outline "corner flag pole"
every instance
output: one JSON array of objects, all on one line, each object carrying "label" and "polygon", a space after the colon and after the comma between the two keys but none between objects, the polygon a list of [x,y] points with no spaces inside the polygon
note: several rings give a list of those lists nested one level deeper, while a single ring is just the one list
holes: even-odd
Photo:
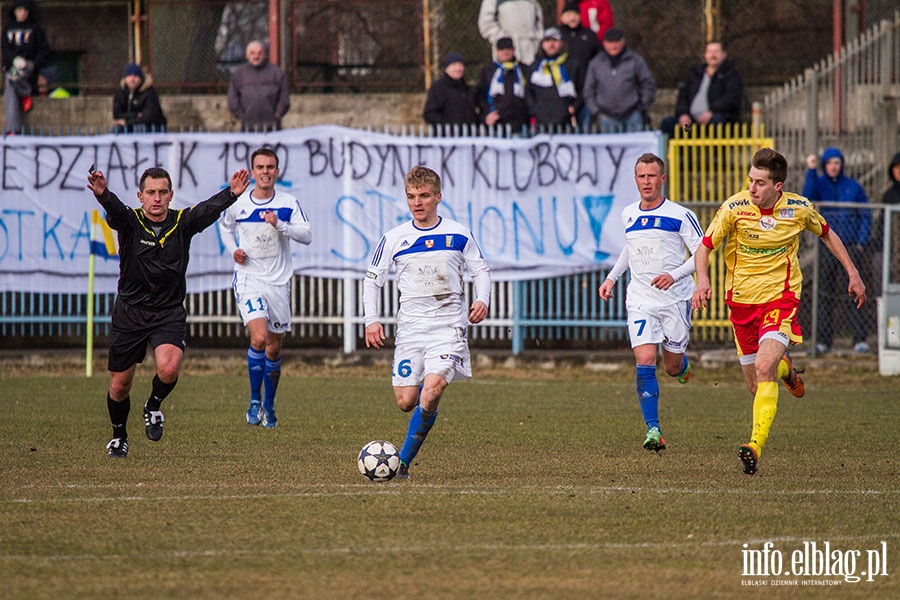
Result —
[{"label": "corner flag pole", "polygon": [[[89,257],[89,273],[88,282],[87,305],[86,338],[86,355],[85,372],[87,378],[92,376],[93,341],[94,323],[94,286],[95,264],[96,257],[92,247]],[[92,226],[91,231],[91,241],[93,241],[93,233],[94,229]]]}]

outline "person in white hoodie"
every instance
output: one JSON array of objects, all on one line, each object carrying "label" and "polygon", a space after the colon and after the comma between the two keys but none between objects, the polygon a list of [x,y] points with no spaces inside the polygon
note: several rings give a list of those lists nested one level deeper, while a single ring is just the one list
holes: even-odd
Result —
[{"label": "person in white hoodie", "polygon": [[480,35],[491,45],[494,60],[496,60],[496,44],[499,39],[505,37],[512,38],[519,61],[525,66],[533,63],[539,49],[544,29],[543,9],[537,0],[482,0],[477,23]]}]

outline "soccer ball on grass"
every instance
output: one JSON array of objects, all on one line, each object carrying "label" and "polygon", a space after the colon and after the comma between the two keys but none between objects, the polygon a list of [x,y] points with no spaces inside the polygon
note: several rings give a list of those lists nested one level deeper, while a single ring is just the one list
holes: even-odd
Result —
[{"label": "soccer ball on grass", "polygon": [[367,443],[361,450],[358,457],[358,468],[361,474],[372,481],[383,482],[391,480],[398,472],[400,465],[399,453],[396,447],[389,441],[377,440]]}]

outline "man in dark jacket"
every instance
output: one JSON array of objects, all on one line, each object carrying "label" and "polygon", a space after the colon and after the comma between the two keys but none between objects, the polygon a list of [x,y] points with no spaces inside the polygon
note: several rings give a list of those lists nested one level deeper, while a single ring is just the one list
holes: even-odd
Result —
[{"label": "man in dark jacket", "polygon": [[240,65],[233,71],[227,95],[228,108],[235,117],[240,120],[243,131],[265,131],[280,130],[282,126],[282,119],[290,107],[289,91],[286,73],[279,67],[269,62],[265,47],[260,41],[252,41],[247,45],[246,52],[247,63]]},{"label": "man in dark jacket", "polygon": [[126,458],[128,453],[127,421],[130,410],[130,395],[137,364],[143,362],[148,344],[153,348],[156,368],[150,395],[143,409],[146,435],[150,441],[159,441],[163,434],[164,417],[160,407],[162,402],[176,386],[186,340],[186,277],[192,237],[216,222],[221,213],[236,201],[249,185],[249,172],[242,168],[232,175],[229,186],[206,200],[186,209],[169,209],[174,196],[170,174],[163,169],[151,166],[140,177],[138,197],[142,208],[129,208],[109,189],[103,172],[91,170],[87,186],[106,213],[106,222],[117,232],[120,262],[118,291],[111,318],[108,364],[110,383],[106,401],[114,436],[106,447],[110,458]]},{"label": "man in dark jacket", "polygon": [[14,132],[20,129],[23,113],[30,111],[32,104],[32,92],[36,89],[38,73],[45,63],[50,51],[44,32],[34,17],[32,3],[26,0],[14,0],[2,30],[2,65],[5,76],[5,133]]},{"label": "man in dark jacket", "polygon": [[[896,152],[888,168],[888,176],[892,183],[884,193],[881,200],[883,204],[894,205],[900,205],[900,152]],[[890,249],[892,251],[890,263],[890,281],[900,281],[900,213],[895,212],[891,221],[892,224],[890,230],[892,238]],[[875,241],[880,244],[882,238],[878,237]]]},{"label": "man in dark jacket", "polygon": [[473,91],[465,81],[464,77],[465,67],[463,58],[458,52],[450,52],[443,61],[444,75],[432,84],[427,94],[423,112],[424,121],[431,125],[478,125],[479,119]]},{"label": "man in dark jacket", "polygon": [[525,98],[526,77],[522,65],[516,60],[513,40],[507,36],[498,40],[496,46],[497,61],[482,70],[476,89],[476,99],[486,126],[508,126],[511,134],[520,134],[527,123],[529,116]]},{"label": "man in dark jacket", "polygon": [[[575,76],[575,80],[583,84],[587,67],[591,59],[601,51],[601,45],[597,35],[589,28],[583,25],[578,0],[573,0],[565,4],[560,15],[559,28],[569,54],[573,55],[579,66],[580,72]],[[578,104],[576,111],[579,128],[583,131],[588,131],[591,124],[591,117],[590,112],[583,100],[583,90],[579,87],[576,91],[578,98]]]},{"label": "man in dark jacket", "polygon": [[896,152],[888,168],[888,176],[891,181],[891,185],[884,193],[882,199],[882,204],[900,204],[900,152]]},{"label": "man in dark jacket", "polygon": [[165,131],[167,121],[162,109],[150,75],[144,73],[141,67],[135,63],[131,63],[126,66],[120,86],[116,89],[113,100],[113,114],[116,133],[147,132],[156,132]]},{"label": "man in dark jacket", "polygon": [[566,50],[559,27],[550,27],[545,30],[537,60],[530,68],[526,90],[526,98],[530,112],[534,117],[535,125],[551,128],[558,127],[571,127],[576,125],[575,117],[578,103],[578,91],[582,82],[577,78],[582,71],[574,57]]},{"label": "man in dark jacket", "polygon": [[[871,223],[871,211],[866,207],[850,207],[854,205],[867,205],[868,200],[863,188],[856,180],[844,174],[844,157],[838,148],[826,148],[821,157],[823,174],[818,175],[816,155],[807,156],[807,170],[802,195],[813,202],[845,202],[849,207],[822,207],[818,211],[844,243],[853,263],[858,266],[864,279],[869,279],[866,267],[869,262],[865,251],[870,239]],[[834,310],[839,310],[840,322],[849,321],[854,351],[863,354],[871,351],[866,341],[868,326],[863,312],[856,309],[855,302],[847,297],[846,282],[842,282],[843,270],[835,257],[821,245],[819,249],[817,323],[816,351],[820,353],[830,352],[836,329]]]},{"label": "man in dark jacket", "polygon": [[695,123],[703,125],[714,125],[722,123],[736,123],[740,121],[741,105],[743,90],[741,78],[727,54],[723,44],[717,40],[706,43],[704,55],[705,64],[693,66],[687,79],[679,87],[674,116],[664,119],[661,126],[663,132],[671,137],[677,125],[686,131]]},{"label": "man in dark jacket", "polygon": [[624,32],[616,28],[607,29],[602,42],[603,51],[597,54],[588,65],[583,91],[584,100],[590,111],[593,119],[603,133],[617,133],[641,131],[646,127],[646,116],[656,96],[656,83],[643,57],[627,47]]}]

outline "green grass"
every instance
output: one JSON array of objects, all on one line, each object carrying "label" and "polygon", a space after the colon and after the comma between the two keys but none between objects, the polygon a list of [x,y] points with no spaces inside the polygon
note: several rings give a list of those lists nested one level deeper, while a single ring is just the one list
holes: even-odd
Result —
[{"label": "green grass", "polygon": [[743,585],[742,544],[758,550],[767,539],[787,557],[807,539],[849,551],[872,549],[887,541],[889,576],[838,587],[840,597],[899,597],[900,496],[896,431],[900,418],[896,380],[865,373],[807,373],[807,398],[794,400],[783,388],[776,422],[756,477],[741,475],[736,450],[749,434],[751,401],[736,369],[696,370],[688,386],[662,380],[661,420],[669,449],[659,454],[642,451],[643,430],[630,366],[608,375],[580,369],[489,371],[447,389],[436,424],[405,482],[369,483],[356,470],[356,454],[366,441],[384,438],[401,445],[408,417],[396,409],[384,368],[332,369],[307,365],[281,378],[278,430],[251,428],[244,423],[246,381],[236,367],[231,374],[186,371],[163,408],[167,419],[164,439],[155,445],[144,438],[140,409],[149,387],[149,368],[139,368],[130,423],[130,454],[126,460],[106,459],[104,447],[109,438],[105,401],[106,377],[11,375],[0,377],[0,592],[4,598],[588,598],[605,597],[726,598],[774,592],[785,598],[820,596],[823,588],[795,587],[757,592]]}]

